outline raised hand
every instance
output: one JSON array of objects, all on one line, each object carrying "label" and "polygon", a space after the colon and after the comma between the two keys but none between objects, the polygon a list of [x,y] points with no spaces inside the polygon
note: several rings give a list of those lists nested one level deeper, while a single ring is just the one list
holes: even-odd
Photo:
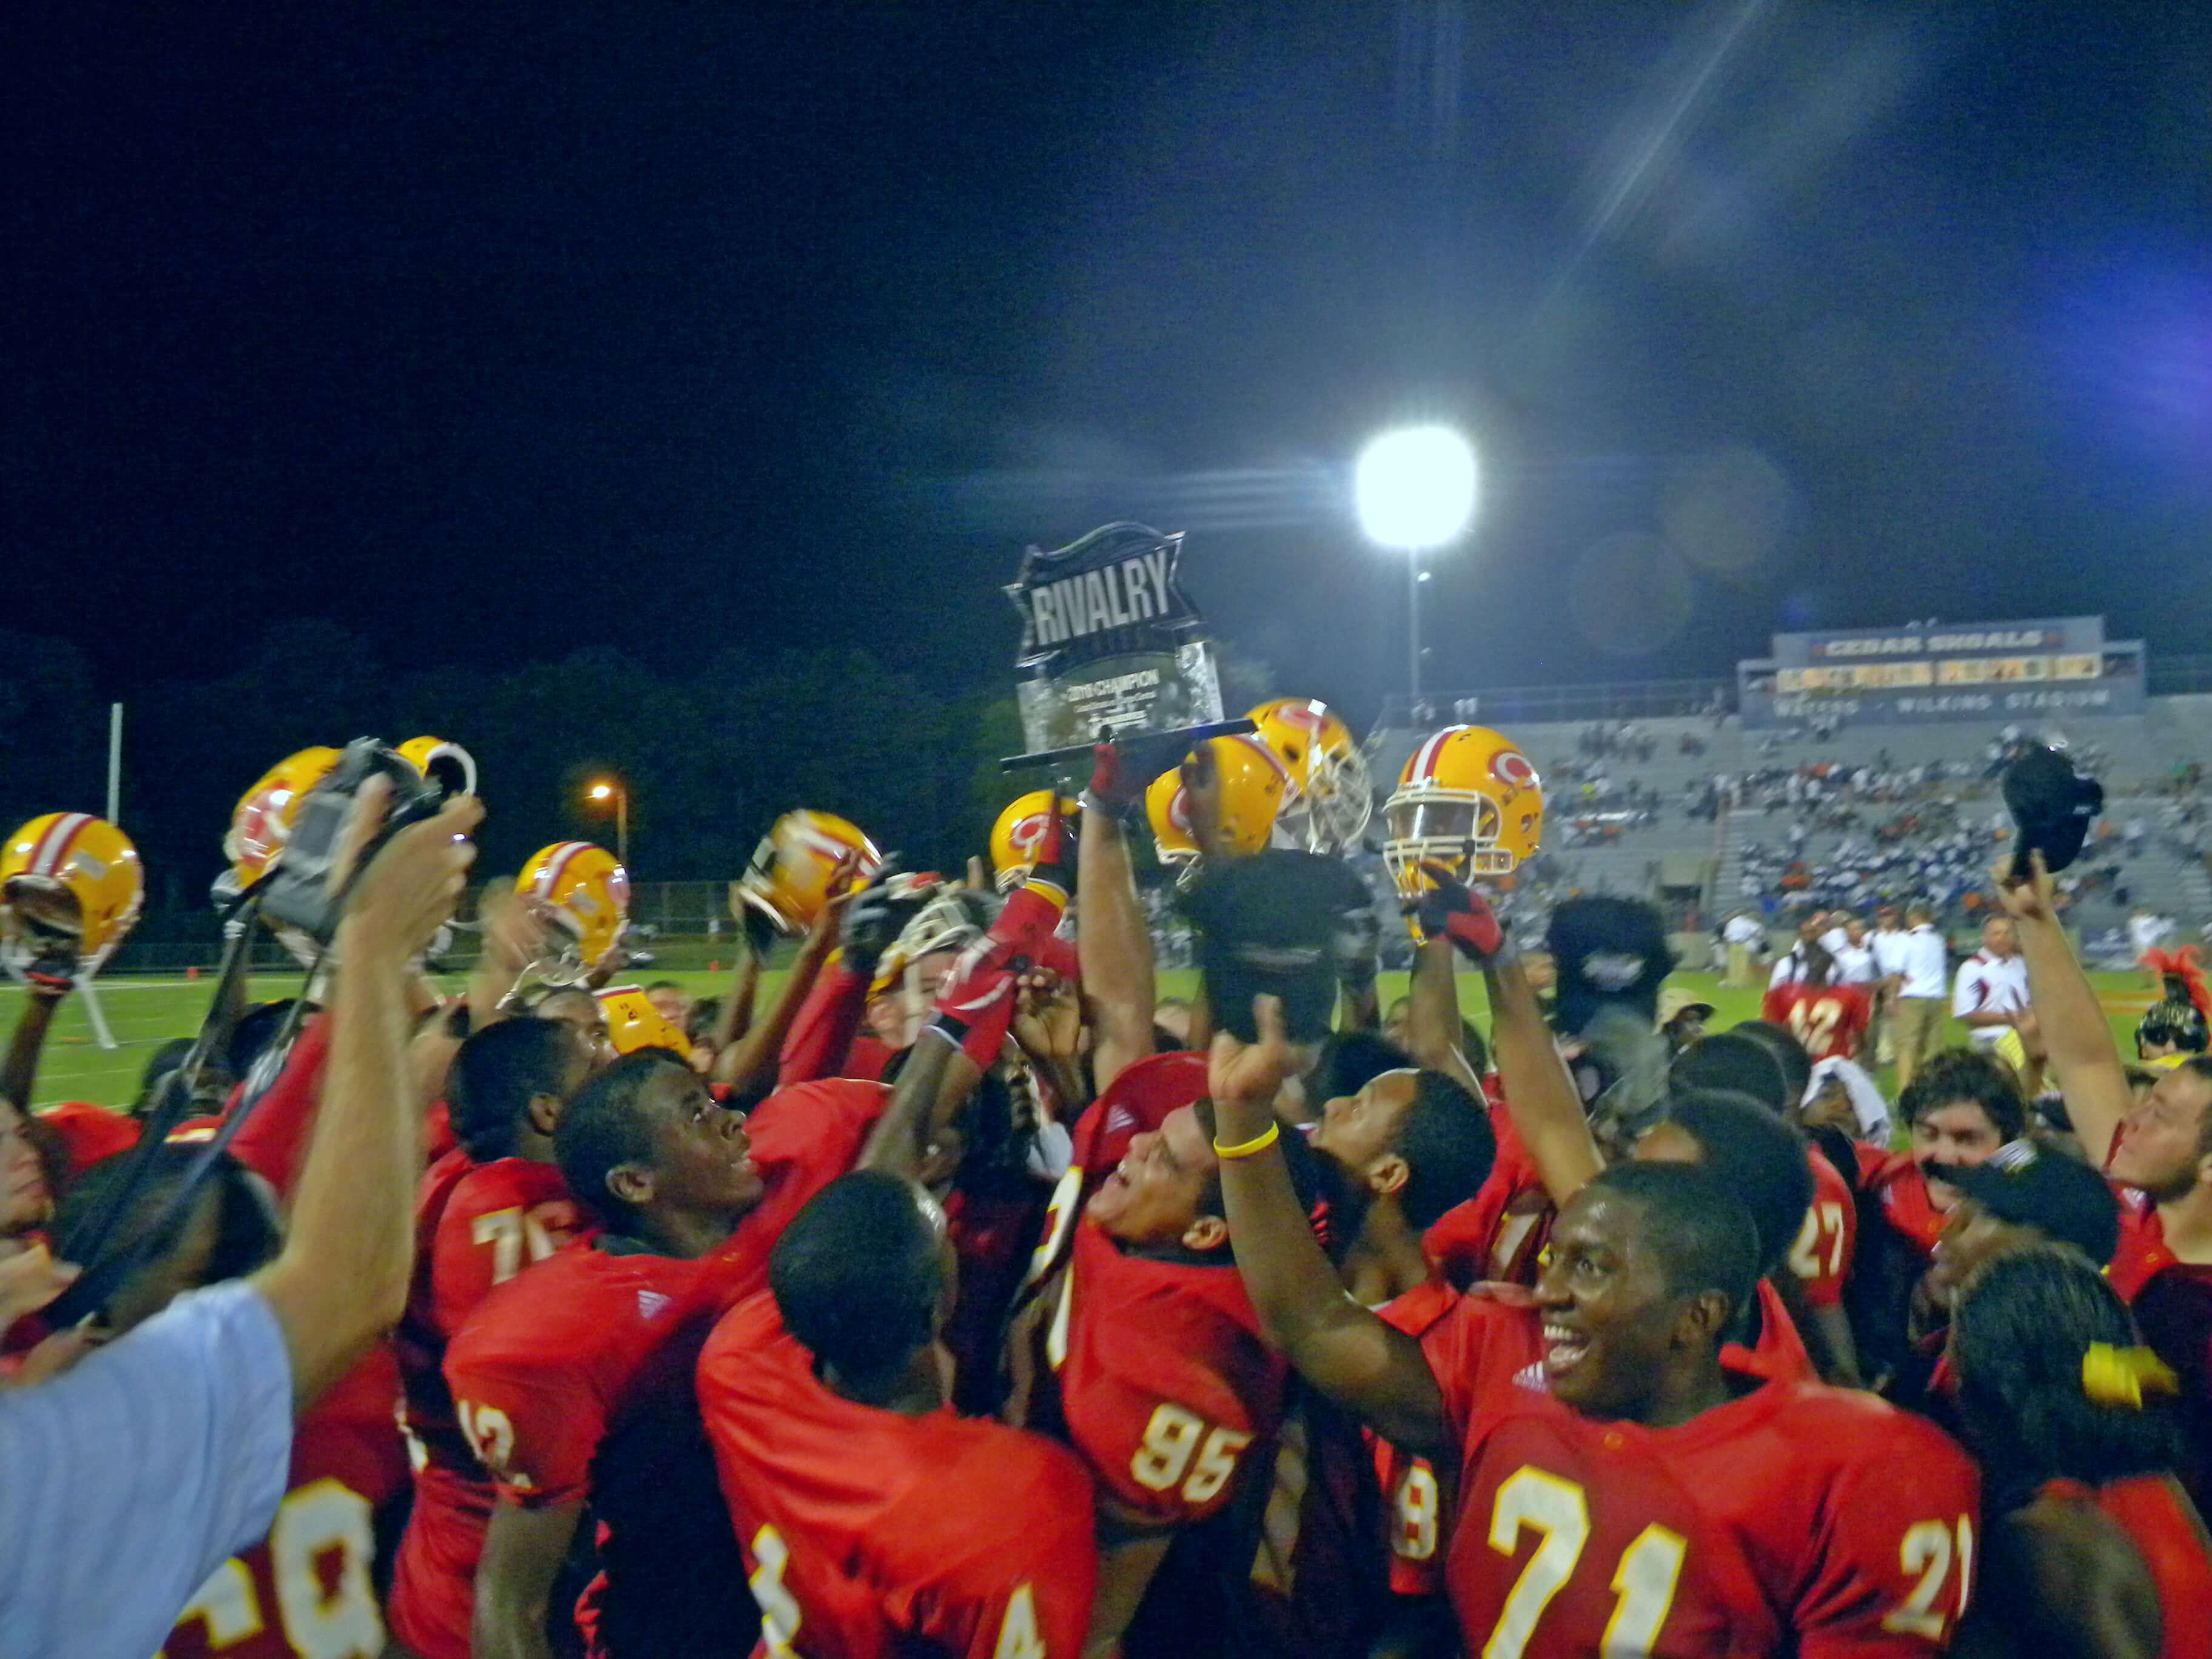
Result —
[{"label": "raised hand", "polygon": [[1419,866],[1431,885],[1417,899],[1407,902],[1402,909],[1413,916],[1426,938],[1445,937],[1478,964],[1493,959],[1504,947],[1505,932],[1486,899],[1458,880],[1445,866],[1426,860]]},{"label": "raised hand", "polygon": [[[473,796],[454,796],[431,818],[404,829],[379,850],[357,884],[347,909],[344,927],[356,939],[408,961],[420,953],[453,912],[477,850],[466,838],[483,817],[483,806]],[[380,825],[389,790],[386,780],[374,779],[362,790],[365,803],[348,832],[349,852],[337,862],[341,869],[349,866]]]},{"label": "raised hand", "polygon": [[1280,999],[1262,994],[1255,998],[1254,1009],[1257,1041],[1247,1045],[1225,1030],[1215,1030],[1208,1055],[1208,1091],[1216,1103],[1225,1101],[1271,1109],[1282,1085],[1295,1071],[1297,1059],[1287,1039]]}]

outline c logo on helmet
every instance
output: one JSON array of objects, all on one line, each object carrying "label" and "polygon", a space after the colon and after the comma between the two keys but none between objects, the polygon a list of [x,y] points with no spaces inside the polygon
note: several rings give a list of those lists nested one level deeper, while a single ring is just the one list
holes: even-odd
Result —
[{"label": "c logo on helmet", "polygon": [[1492,774],[1502,782],[1513,788],[1534,788],[1538,783],[1537,774],[1527,757],[1516,749],[1507,748],[1498,752],[1492,763]]},{"label": "c logo on helmet", "polygon": [[1293,702],[1278,706],[1273,717],[1283,725],[1317,735],[1322,729],[1325,715],[1312,704]]},{"label": "c logo on helmet", "polygon": [[1168,808],[1167,816],[1170,824],[1187,836],[1194,834],[1189,817],[1188,792],[1179,786],[1172,794]]},{"label": "c logo on helmet", "polygon": [[1016,849],[1024,852],[1033,851],[1043,836],[1048,823],[1048,815],[1040,812],[1030,815],[1018,821],[1009,831],[1009,841]]}]

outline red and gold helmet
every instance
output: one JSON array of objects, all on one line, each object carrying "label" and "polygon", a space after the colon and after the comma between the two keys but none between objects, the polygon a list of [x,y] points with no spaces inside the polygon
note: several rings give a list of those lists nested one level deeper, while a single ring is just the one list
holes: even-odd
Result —
[{"label": "red and gold helmet", "polygon": [[477,771],[472,757],[458,744],[439,738],[422,735],[397,746],[397,752],[410,762],[425,780],[438,785],[444,795],[473,794],[477,792]]},{"label": "red and gold helmet", "polygon": [[263,875],[289,841],[302,798],[327,775],[342,757],[339,749],[319,746],[296,752],[270,769],[240,799],[223,842],[224,852],[239,887],[248,887]]},{"label": "red and gold helmet", "polygon": [[32,819],[0,847],[0,940],[18,969],[40,964],[65,967],[76,976],[94,973],[132,929],[143,901],[143,874],[137,851],[125,833],[107,821],[83,813],[52,813]]},{"label": "red and gold helmet", "polygon": [[1076,799],[1049,790],[1036,790],[1018,797],[1000,812],[990,834],[989,848],[998,890],[1009,891],[1024,879],[1034,862],[1036,847],[1048,828],[1055,805],[1064,818],[1079,820],[1081,808]]},{"label": "red and gold helmet", "polygon": [[653,1006],[641,987],[634,985],[605,988],[597,993],[611,1044],[618,1054],[628,1054],[647,1048],[665,1048],[688,1059],[691,1048],[684,1032]]},{"label": "red and gold helmet", "polygon": [[532,965],[534,976],[549,984],[579,983],[619,942],[626,928],[630,895],[629,875],[611,853],[593,844],[573,841],[551,844],[532,856],[515,879],[515,894],[555,925],[563,940],[554,957]]},{"label": "red and gold helmet", "polygon": [[[1240,734],[1207,739],[1219,777],[1220,832],[1228,849],[1241,857],[1268,848],[1291,787],[1290,776],[1275,752],[1255,735]],[[1200,854],[1180,771],[1173,768],[1155,779],[1146,793],[1146,811],[1161,860],[1171,866],[1189,864]]]},{"label": "red and gold helmet", "polygon": [[1340,853],[1355,845],[1371,817],[1373,790],[1365,762],[1346,722],[1324,703],[1314,699],[1281,698],[1265,702],[1249,712],[1258,736],[1282,763],[1291,786],[1281,811],[1281,825],[1289,838],[1309,851]]},{"label": "red and gold helmet", "polygon": [[1507,877],[1537,851],[1541,840],[1544,805],[1540,781],[1531,762],[1510,739],[1486,727],[1455,725],[1434,734],[1416,747],[1385,807],[1384,859],[1400,896],[1412,899],[1426,889],[1418,866],[1424,862],[1439,864],[1463,882]]},{"label": "red and gold helmet", "polygon": [[805,932],[820,915],[830,895],[830,882],[839,865],[851,853],[860,854],[853,879],[857,885],[872,877],[883,861],[878,848],[857,826],[831,813],[800,809],[780,816],[760,842],[738,885],[742,902],[769,917],[779,932],[787,935]]}]

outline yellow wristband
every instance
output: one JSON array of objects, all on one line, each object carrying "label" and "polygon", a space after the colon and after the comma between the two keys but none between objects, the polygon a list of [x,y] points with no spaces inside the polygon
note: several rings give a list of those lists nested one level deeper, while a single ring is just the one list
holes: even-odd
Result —
[{"label": "yellow wristband", "polygon": [[1262,1133],[1245,1142],[1225,1146],[1218,1142],[1213,1143],[1218,1158],[1225,1160],[1244,1158],[1258,1153],[1275,1143],[1279,1137],[1279,1123],[1272,1122]]}]

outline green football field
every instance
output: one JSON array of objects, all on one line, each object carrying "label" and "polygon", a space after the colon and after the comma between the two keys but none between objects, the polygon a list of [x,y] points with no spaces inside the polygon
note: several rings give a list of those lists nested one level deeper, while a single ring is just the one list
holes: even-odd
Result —
[{"label": "green football field", "polygon": [[[212,983],[131,977],[100,983],[95,988],[118,1047],[110,1051],[97,1046],[82,999],[74,996],[64,1006],[43,1060],[34,1095],[38,1105],[74,1099],[119,1107],[133,1098],[140,1073],[153,1049],[169,1038],[191,1036],[208,1006]],[[2130,1054],[2133,1024],[2150,998],[2141,976],[2131,974],[2094,975],[2124,1054]],[[1759,994],[1754,991],[1725,988],[1710,974],[1681,974],[1673,981],[1693,989],[1717,1006],[1716,1028],[1757,1016]],[[702,995],[725,989],[726,975],[701,972],[673,972],[644,976],[673,978]],[[1480,1020],[1486,1011],[1480,979],[1470,974],[1461,978],[1462,1007]],[[1164,970],[1160,975],[1162,995],[1189,995],[1197,976],[1192,971]],[[264,998],[287,995],[297,989],[298,979],[270,975],[256,980],[252,994]],[[11,1030],[22,991],[12,987],[0,991],[0,1017]],[[1382,982],[1385,1004],[1404,993],[1406,975],[1386,973]],[[774,996],[782,975],[764,975],[763,998]],[[1953,1038],[1963,1042],[1963,1033],[1954,1027]]]}]

